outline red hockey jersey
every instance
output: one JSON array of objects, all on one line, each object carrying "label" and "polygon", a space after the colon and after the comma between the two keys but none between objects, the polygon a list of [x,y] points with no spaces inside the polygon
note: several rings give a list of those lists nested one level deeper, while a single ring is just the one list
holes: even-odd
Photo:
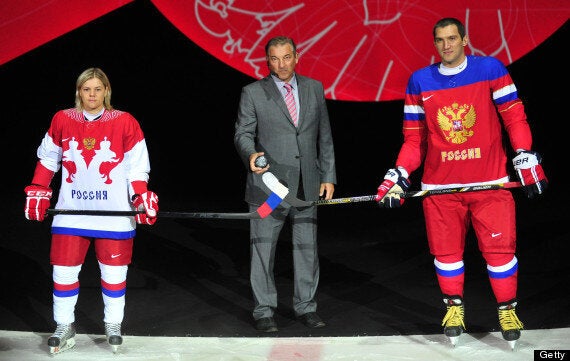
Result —
[{"label": "red hockey jersey", "polygon": [[454,75],[441,74],[439,62],[412,73],[406,91],[403,125],[404,142],[398,156],[396,165],[403,167],[410,173],[417,169],[424,160],[424,169],[422,177],[422,189],[432,189],[508,181],[506,150],[502,135],[502,126],[507,131],[512,148],[531,150],[532,138],[522,102],[518,97],[516,88],[505,66],[497,58],[468,55],[462,69]]}]

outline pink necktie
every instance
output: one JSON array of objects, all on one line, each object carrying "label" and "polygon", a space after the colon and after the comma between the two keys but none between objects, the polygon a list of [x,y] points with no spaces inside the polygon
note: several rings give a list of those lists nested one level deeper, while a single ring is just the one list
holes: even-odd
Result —
[{"label": "pink necktie", "polygon": [[287,107],[288,110],[291,116],[294,125],[297,126],[298,122],[298,119],[296,107],[294,96],[292,92],[292,87],[289,83],[285,83],[284,87],[285,87],[287,92],[285,96],[285,100]]}]

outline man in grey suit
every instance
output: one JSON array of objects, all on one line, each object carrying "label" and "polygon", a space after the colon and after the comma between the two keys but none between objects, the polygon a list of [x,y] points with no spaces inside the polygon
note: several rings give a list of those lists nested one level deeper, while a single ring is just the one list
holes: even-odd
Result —
[{"label": "man in grey suit", "polygon": [[[248,169],[245,196],[245,200],[249,205],[250,210],[254,211],[267,199],[267,189],[263,183],[261,175],[271,167],[272,172],[288,187],[290,193],[304,200],[332,199],[336,182],[335,158],[332,135],[322,82],[294,73],[299,59],[295,43],[291,38],[279,36],[271,39],[265,46],[266,58],[270,74],[266,77],[245,86],[242,90],[235,130],[234,142],[239,155]],[[319,278],[319,264],[317,248],[317,206],[298,209],[282,203],[269,217],[250,220],[250,243],[251,261],[250,278],[254,299],[253,315],[256,330],[267,332],[279,331],[273,316],[278,302],[273,270],[276,248],[280,232],[288,218],[291,225],[294,275],[293,309],[296,317],[307,327],[316,328],[325,326],[325,322],[316,314],[317,304],[315,300]],[[255,160],[262,155],[266,157],[268,165],[263,168],[255,166]]]}]

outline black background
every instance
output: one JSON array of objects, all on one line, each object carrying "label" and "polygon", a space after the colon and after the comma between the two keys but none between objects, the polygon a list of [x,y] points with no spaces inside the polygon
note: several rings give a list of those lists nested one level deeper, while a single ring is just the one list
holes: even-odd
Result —
[{"label": "black background", "polygon": [[[36,160],[36,150],[55,111],[74,106],[75,79],[85,68],[100,66],[111,79],[114,108],[131,112],[139,121],[146,135],[152,165],[150,188],[160,196],[160,210],[207,211],[247,211],[243,198],[246,171],[233,146],[234,124],[241,88],[255,79],[236,71],[199,48],[173,26],[149,1],[136,1],[0,66],[3,163],[0,251],[1,279],[9,295],[1,297],[0,324],[1,329],[51,331],[51,272],[49,264],[49,221],[39,223],[24,220],[24,187],[30,182]],[[329,321],[329,327],[316,333],[322,335],[386,334],[440,332],[441,302],[425,237],[420,201],[409,199],[401,210],[382,210],[371,204],[324,206],[319,208],[321,275],[319,312]],[[139,227],[134,260],[129,272],[125,326],[130,334],[189,335],[255,335],[251,326],[251,299],[248,281],[248,221],[159,220],[154,227]],[[556,313],[554,309],[568,310],[569,269],[568,192],[564,179],[569,131],[567,105],[568,70],[562,52],[568,42],[568,22],[535,50],[508,66],[526,108],[534,139],[534,149],[542,154],[550,188],[540,200],[528,201],[519,189],[512,191],[517,202],[519,245],[521,317],[528,328],[570,327],[569,312]],[[392,167],[401,143],[401,115],[403,102],[356,102],[328,101],[337,158],[338,183],[335,197],[374,194],[387,168]],[[496,329],[496,316],[484,265],[477,251],[475,238],[470,234],[466,254],[468,273],[466,292],[473,300],[466,310],[473,313],[471,331]],[[79,332],[100,332],[101,306],[96,264],[91,253],[82,273],[82,289],[77,314]],[[280,335],[302,335],[310,332],[293,322],[290,307],[290,252],[286,241],[281,242],[276,269],[281,304],[277,322],[289,324]],[[412,175],[413,187],[419,187],[419,172]],[[59,174],[51,185],[58,190]]]}]

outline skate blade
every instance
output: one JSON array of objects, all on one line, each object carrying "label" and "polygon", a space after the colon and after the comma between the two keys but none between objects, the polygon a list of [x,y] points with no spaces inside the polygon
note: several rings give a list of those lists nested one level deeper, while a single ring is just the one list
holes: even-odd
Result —
[{"label": "skate blade", "polygon": [[450,342],[453,347],[457,347],[455,346],[457,345],[459,340],[459,336],[455,336],[451,337],[448,336]]},{"label": "skate blade", "polygon": [[512,351],[514,351],[516,346],[517,340],[511,340],[513,341],[508,341],[508,343]]},{"label": "skate blade", "polygon": [[72,348],[75,346],[75,342],[74,338],[69,338],[63,345],[57,346],[50,346],[50,354],[53,355],[59,354]]},{"label": "skate blade", "polygon": [[107,341],[112,350],[113,353],[117,353],[119,349],[119,346],[122,345],[122,338],[118,340],[114,339],[110,340],[112,339],[107,338]]}]

